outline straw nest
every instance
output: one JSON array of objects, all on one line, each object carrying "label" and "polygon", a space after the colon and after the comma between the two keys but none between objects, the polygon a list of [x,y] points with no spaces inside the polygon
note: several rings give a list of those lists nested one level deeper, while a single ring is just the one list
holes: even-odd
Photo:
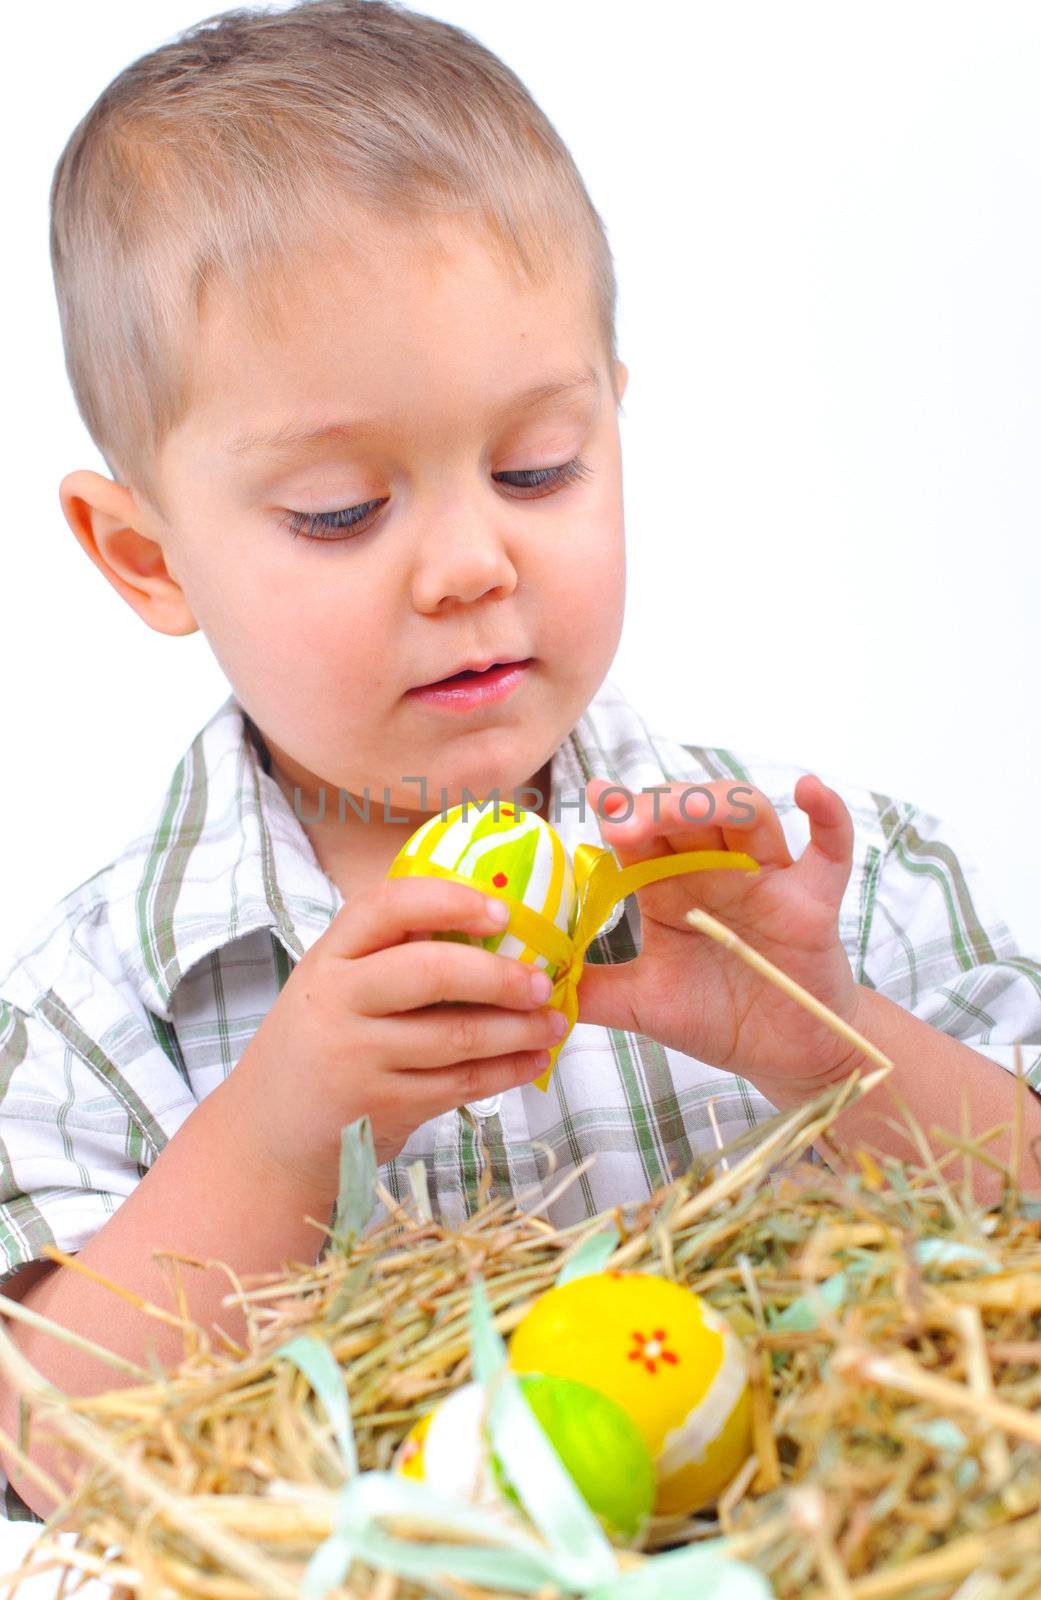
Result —
[{"label": "straw nest", "polygon": [[[939,1159],[905,1107],[902,1117],[919,1156],[914,1166],[859,1150],[831,1168],[800,1161],[811,1145],[835,1153],[827,1129],[853,1097],[876,1092],[886,1068],[848,1081],[700,1161],[635,1211],[607,1213],[562,1231],[510,1201],[487,1201],[455,1230],[433,1222],[418,1171],[414,1199],[402,1208],[382,1189],[391,1216],[367,1233],[333,1227],[319,1262],[241,1284],[227,1269],[250,1326],[250,1349],[219,1348],[190,1320],[174,1267],[175,1302],[185,1327],[185,1358],[175,1372],[81,1400],[66,1399],[44,1384],[0,1328],[0,1363],[33,1401],[33,1428],[60,1437],[81,1469],[76,1490],[53,1515],[31,1561],[69,1568],[70,1594],[82,1573],[100,1574],[124,1597],[376,1596],[376,1600],[499,1600],[514,1593],[622,1595],[637,1572],[649,1581],[669,1550],[704,1545],[758,1575],[759,1593],[816,1600],[1021,1600],[1041,1595],[1041,1207],[1006,1170],[1002,1204],[985,1209],[974,1201],[968,1178],[956,1188],[946,1177],[957,1148]],[[481,1541],[401,1514],[379,1525],[384,1549],[439,1550],[440,1567],[420,1577],[356,1554],[341,1580],[324,1590],[302,1588],[309,1562],[338,1527],[337,1505],[352,1477],[386,1470],[407,1428],[433,1404],[474,1376],[473,1285],[479,1279],[498,1332],[507,1338],[533,1301],[596,1238],[610,1250],[609,1266],[664,1274],[704,1296],[729,1319],[748,1349],[756,1450],[710,1515],[654,1520],[637,1544],[615,1549],[620,1586],[547,1582],[522,1589],[458,1576],[450,1556]],[[328,1348],[346,1397],[351,1447],[306,1373],[276,1353],[302,1334]],[[723,1594],[706,1583],[631,1587],[635,1595]],[[993,1166],[992,1131],[968,1144],[976,1159]],[[47,1538],[50,1529],[75,1530],[75,1546]]]}]

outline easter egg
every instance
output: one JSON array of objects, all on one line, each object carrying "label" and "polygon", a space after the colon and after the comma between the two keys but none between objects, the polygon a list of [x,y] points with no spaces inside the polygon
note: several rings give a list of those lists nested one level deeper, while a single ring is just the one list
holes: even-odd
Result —
[{"label": "easter egg", "polygon": [[[577,1488],[608,1534],[634,1536],[654,1507],[655,1473],[650,1454],[639,1430],[625,1411],[606,1395],[576,1380],[530,1373],[519,1378],[525,1397]],[[518,1499],[500,1459],[484,1442],[481,1430],[488,1395],[485,1386],[473,1382],[456,1391],[410,1429],[395,1458],[395,1467],[404,1474],[431,1481],[440,1490],[486,1508]]]},{"label": "easter egg", "polygon": [[[572,934],[577,914],[577,897],[573,864],[556,831],[536,812],[522,810],[502,800],[480,807],[470,802],[433,815],[410,836],[391,865],[389,876],[394,876],[400,864],[408,862],[408,871],[420,870],[428,862],[462,876],[481,889],[519,902],[550,919],[564,934]],[[473,944],[549,970],[552,978],[558,974],[549,961],[508,930],[483,937],[459,931],[435,931],[429,937]]]},{"label": "easter egg", "polygon": [[655,1470],[649,1450],[631,1417],[607,1395],[583,1382],[558,1376],[530,1373],[519,1377],[525,1397],[582,1495],[608,1533],[633,1536],[653,1510],[656,1488]]},{"label": "easter egg", "polygon": [[484,1385],[471,1382],[454,1391],[409,1429],[393,1459],[393,1468],[409,1477],[430,1482],[441,1493],[487,1509],[502,1508],[502,1496],[491,1468],[487,1445],[481,1431],[488,1399]]},{"label": "easter egg", "polygon": [[651,1274],[608,1272],[585,1275],[552,1288],[538,1299],[514,1331],[509,1348],[510,1365],[519,1373],[539,1372],[576,1379],[605,1393],[626,1411],[637,1426],[654,1460],[657,1480],[655,1508],[659,1514],[690,1513],[714,1501],[752,1451],[751,1402],[744,1349],[726,1320],[700,1297],[674,1282]]}]

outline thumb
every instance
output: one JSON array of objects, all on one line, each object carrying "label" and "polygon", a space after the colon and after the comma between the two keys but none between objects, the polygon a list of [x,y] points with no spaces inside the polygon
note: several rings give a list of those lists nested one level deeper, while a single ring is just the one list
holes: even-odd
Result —
[{"label": "thumb", "polygon": [[577,987],[578,1022],[628,1031],[638,1031],[632,1003],[633,981],[632,977],[633,969],[639,965],[640,957],[616,967],[585,964]]}]

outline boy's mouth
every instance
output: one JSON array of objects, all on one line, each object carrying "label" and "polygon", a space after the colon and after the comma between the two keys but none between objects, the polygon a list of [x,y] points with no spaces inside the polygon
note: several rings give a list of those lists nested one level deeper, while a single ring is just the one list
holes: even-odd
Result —
[{"label": "boy's mouth", "polygon": [[494,674],[507,668],[528,664],[531,658],[500,658],[482,667],[469,667],[463,668],[441,679],[432,680],[415,688],[422,689],[490,680]]},{"label": "boy's mouth", "polygon": [[525,679],[535,660],[529,657],[506,662],[494,662],[481,669],[468,667],[437,681],[415,687],[407,692],[412,699],[443,711],[468,712],[481,709],[503,700],[514,692]]}]

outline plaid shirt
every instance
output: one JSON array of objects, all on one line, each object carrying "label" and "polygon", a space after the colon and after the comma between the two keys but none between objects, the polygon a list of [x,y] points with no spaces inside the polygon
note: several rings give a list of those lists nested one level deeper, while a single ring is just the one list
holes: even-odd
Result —
[{"label": "plaid shirt", "polygon": [[[268,770],[263,740],[232,694],[199,732],[179,762],[163,799],[120,855],[67,895],[22,941],[0,983],[0,1284],[50,1241],[74,1252],[105,1224],[200,1101],[230,1073],[298,960],[329,925],[344,900],[323,869],[297,816]],[[474,1209],[481,1170],[476,1128],[483,1136],[495,1195],[519,1191],[558,1227],[647,1194],[716,1143],[709,1102],[724,1143],[776,1111],[750,1083],[637,1034],[578,1022],[560,1054],[547,1094],[528,1084],[422,1123],[379,1175],[396,1198],[409,1195],[406,1167],[419,1157],[425,1162],[434,1215],[452,1225]],[[841,794],[855,822],[854,864],[840,910],[839,932],[857,978],[1012,1071],[1017,1039],[1030,1082],[1041,1088],[1041,964],[1020,955],[969,861],[938,818],[886,795],[826,780]],[[808,822],[792,798],[801,767],[673,741],[649,728],[614,683],[608,679],[552,758],[550,818],[572,856],[579,842],[603,844],[594,808],[583,799],[586,779],[601,775],[635,792],[666,782],[727,780],[760,788],[775,806],[794,857],[808,842]],[[586,954],[589,963],[624,963],[640,950],[639,906],[633,895],[615,909]],[[548,1206],[543,1198],[592,1151],[593,1166]]]}]

